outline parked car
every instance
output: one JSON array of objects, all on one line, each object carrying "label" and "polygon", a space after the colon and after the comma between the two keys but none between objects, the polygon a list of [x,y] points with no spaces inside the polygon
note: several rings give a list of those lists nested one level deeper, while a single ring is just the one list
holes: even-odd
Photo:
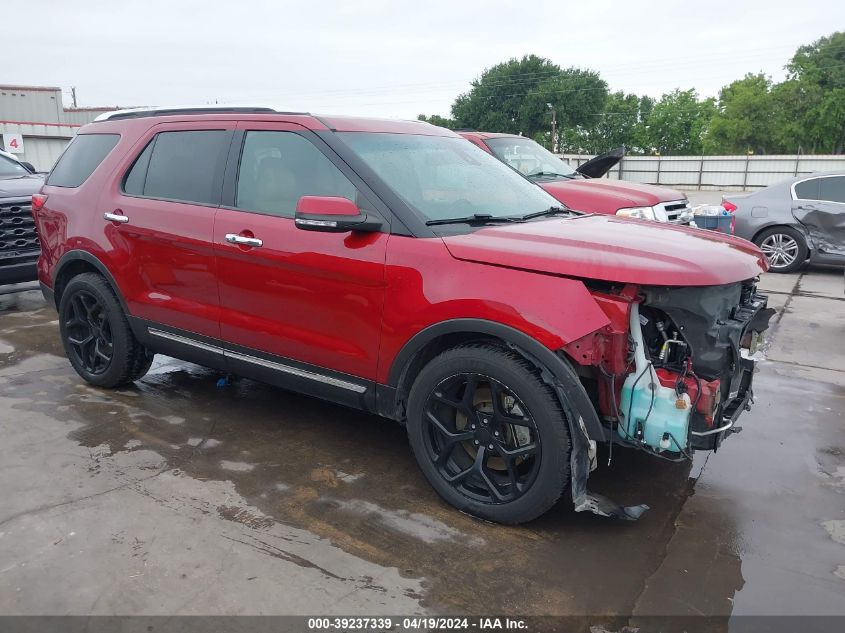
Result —
[{"label": "parked car", "polygon": [[620,148],[591,159],[576,169],[531,139],[516,135],[470,131],[459,131],[460,135],[512,167],[537,184],[569,208],[589,212],[638,218],[687,225],[692,221],[692,210],[685,194],[668,188],[619,180],[600,179],[624,156],[624,151]]},{"label": "parked car", "polygon": [[31,210],[31,196],[39,190],[43,184],[43,177],[37,173],[31,164],[20,161],[12,154],[0,150],[0,285],[37,280],[36,264],[40,249]]},{"label": "parked car", "polygon": [[32,203],[43,245],[38,272],[45,297],[58,308],[61,339],[73,369],[90,384],[111,389],[141,378],[158,352],[371,412],[405,423],[419,467],[437,492],[456,508],[489,520],[514,523],[540,516],[570,487],[576,509],[635,519],[644,508],[622,508],[586,490],[597,441],[623,444],[657,456],[684,459],[694,451],[716,449],[750,401],[754,361],[740,354],[766,328],[770,313],[755,281],[767,265],[759,249],[744,240],[644,221],[567,212],[549,194],[453,132],[424,123],[278,113],[269,109],[207,108],[115,112],[81,128]]},{"label": "parked car", "polygon": [[773,272],[787,273],[795,271],[807,261],[824,264],[845,264],[845,172],[827,172],[795,177],[746,195],[730,194],[723,196],[722,205],[735,216],[734,233],[757,244],[765,254]]}]

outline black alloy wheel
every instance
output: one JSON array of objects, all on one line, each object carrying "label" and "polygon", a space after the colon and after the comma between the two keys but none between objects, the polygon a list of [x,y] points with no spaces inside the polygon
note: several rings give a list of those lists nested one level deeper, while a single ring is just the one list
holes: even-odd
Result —
[{"label": "black alloy wheel", "polygon": [[511,390],[493,377],[472,373],[463,373],[445,379],[431,392],[425,407],[425,441],[429,458],[445,481],[463,495],[480,502],[493,504],[514,501],[529,489],[537,475],[541,457],[541,441],[533,418],[527,408]]},{"label": "black alloy wheel", "polygon": [[86,272],[71,278],[61,292],[59,300],[59,329],[65,351],[71,364],[78,374],[88,382],[99,387],[113,388],[124,385],[142,377],[151,366],[154,355],[137,340],[129,325],[127,317],[115,292],[104,277],[96,273]]},{"label": "black alloy wheel", "polygon": [[[415,378],[407,402],[407,430],[415,458],[427,480],[442,498],[460,510],[486,520],[511,524],[529,521],[541,515],[555,504],[569,484],[571,446],[569,424],[560,400],[553,389],[544,381],[538,368],[517,352],[491,342],[465,343],[444,351],[427,363]],[[573,388],[583,389],[573,373]],[[578,411],[567,403],[567,410]]]},{"label": "black alloy wheel", "polygon": [[76,363],[86,371],[95,376],[103,374],[110,366],[114,353],[113,337],[105,309],[96,296],[89,292],[80,289],[69,300],[69,308],[65,324],[66,340]]}]

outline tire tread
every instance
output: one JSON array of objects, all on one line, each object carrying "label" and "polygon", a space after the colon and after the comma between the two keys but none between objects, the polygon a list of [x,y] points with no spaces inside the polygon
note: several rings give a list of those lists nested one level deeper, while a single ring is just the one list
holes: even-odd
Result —
[{"label": "tire tread", "polygon": [[[532,502],[531,506],[510,514],[501,511],[505,506],[480,504],[462,509],[481,518],[507,524],[516,524],[530,521],[543,514],[556,504],[568,488],[570,471],[569,458],[571,447],[568,425],[559,399],[550,386],[543,381],[540,371],[537,367],[517,352],[504,346],[488,342],[475,342],[458,345],[442,352],[424,367],[417,379],[424,374],[429,367],[462,359],[486,361],[500,366],[509,365],[534,383],[542,395],[544,412],[554,422],[545,428],[554,434],[554,438],[544,438],[543,446],[560,446],[567,458],[558,461],[557,471],[553,473],[546,473],[547,479],[545,483],[537,481],[533,486],[543,486],[543,493]],[[417,460],[421,458],[412,438],[412,445]],[[420,395],[413,393],[413,387],[410,402]],[[536,420],[538,413],[532,412]],[[409,434],[413,431],[409,423]]]}]

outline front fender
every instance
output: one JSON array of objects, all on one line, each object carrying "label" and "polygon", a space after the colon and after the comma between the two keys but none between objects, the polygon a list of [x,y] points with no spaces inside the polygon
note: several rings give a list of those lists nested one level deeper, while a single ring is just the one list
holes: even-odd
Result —
[{"label": "front fender", "polygon": [[407,238],[392,236],[388,247],[386,274],[386,287],[378,381],[383,384],[389,384],[390,375],[395,375],[395,362],[401,351],[418,335],[428,328],[444,322],[468,319],[502,325],[531,339],[551,353],[609,324],[609,319],[581,280],[453,259],[440,239]]}]

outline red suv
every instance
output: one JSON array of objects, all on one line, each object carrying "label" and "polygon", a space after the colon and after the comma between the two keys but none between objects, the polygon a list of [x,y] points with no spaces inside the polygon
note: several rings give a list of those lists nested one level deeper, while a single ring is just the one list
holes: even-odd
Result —
[{"label": "red suv", "polygon": [[569,486],[577,509],[634,519],[643,507],[621,508],[585,488],[598,442],[620,444],[677,460],[719,445],[750,400],[754,362],[742,354],[766,327],[770,311],[755,282],[767,263],[758,249],[744,240],[648,222],[565,212],[550,195],[455,133],[425,123],[314,116],[255,108],[117,111],[81,128],[32,202],[43,251],[37,267],[45,296],[58,308],[62,342],[73,368],[89,383],[110,389],[143,377],[157,352],[379,414],[406,424],[415,458],[438,494],[460,509],[492,521],[525,522],[545,512]]},{"label": "red suv", "polygon": [[623,158],[623,149],[618,149],[593,158],[576,169],[532,140],[518,135],[469,131],[460,131],[461,136],[498,158],[537,184],[569,208],[590,212],[689,225],[694,216],[687,197],[681,192],[663,187],[626,181],[599,179]]}]

